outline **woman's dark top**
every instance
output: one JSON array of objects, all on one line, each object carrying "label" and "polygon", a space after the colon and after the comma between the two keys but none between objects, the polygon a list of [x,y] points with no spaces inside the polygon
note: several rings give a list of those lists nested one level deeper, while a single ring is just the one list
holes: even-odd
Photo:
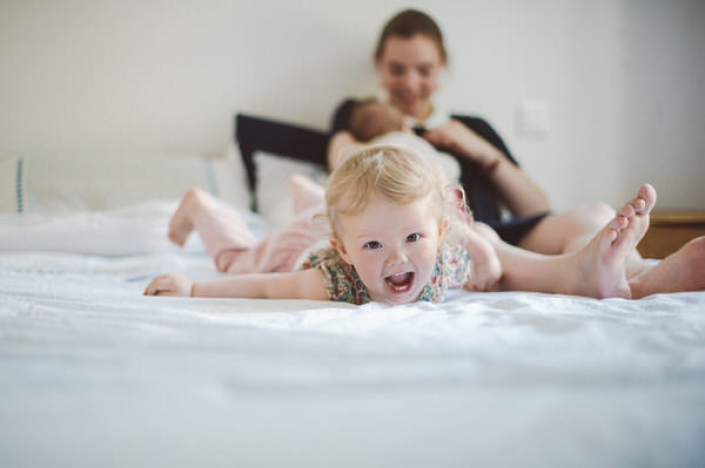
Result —
[{"label": "woman's dark top", "polygon": [[[493,183],[486,175],[479,164],[461,156],[449,153],[457,159],[461,168],[461,183],[466,193],[468,204],[476,219],[489,225],[495,229],[502,239],[511,244],[517,244],[525,234],[531,230],[547,213],[525,218],[514,218],[507,220],[501,219],[497,193]],[[458,115],[450,116],[457,120],[486,140],[504,154],[510,162],[518,166],[518,164],[497,132],[484,120],[477,117]],[[350,128],[350,119],[356,100],[348,99],[339,106],[333,117],[331,135]],[[422,134],[424,129],[416,130],[418,134]]]}]

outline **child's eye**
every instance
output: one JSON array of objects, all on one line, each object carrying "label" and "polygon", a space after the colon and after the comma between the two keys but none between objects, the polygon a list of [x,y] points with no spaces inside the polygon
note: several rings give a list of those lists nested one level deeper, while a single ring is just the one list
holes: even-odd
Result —
[{"label": "child's eye", "polygon": [[367,242],[364,246],[363,245],[364,249],[373,250],[379,249],[383,246],[382,245],[380,242],[376,241],[369,241],[371,242]]},{"label": "child's eye", "polygon": [[421,238],[421,234],[419,233],[414,233],[407,236],[407,242],[416,242]]}]

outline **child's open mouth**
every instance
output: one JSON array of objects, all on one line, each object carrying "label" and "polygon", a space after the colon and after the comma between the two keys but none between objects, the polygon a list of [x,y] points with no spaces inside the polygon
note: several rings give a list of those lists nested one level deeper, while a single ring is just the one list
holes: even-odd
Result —
[{"label": "child's open mouth", "polygon": [[409,290],[412,286],[415,274],[412,272],[405,272],[403,273],[399,273],[385,278],[385,281],[390,288],[395,292],[405,292]]}]

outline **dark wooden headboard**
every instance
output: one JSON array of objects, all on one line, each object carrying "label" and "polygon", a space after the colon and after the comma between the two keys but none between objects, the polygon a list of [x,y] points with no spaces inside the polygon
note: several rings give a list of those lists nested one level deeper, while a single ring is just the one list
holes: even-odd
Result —
[{"label": "dark wooden headboard", "polygon": [[256,187],[257,183],[257,173],[253,155],[258,151],[263,151],[299,160],[315,163],[325,170],[327,166],[327,149],[330,136],[327,132],[306,128],[301,126],[243,114],[237,114],[235,124],[235,138],[239,147],[246,172],[251,199],[251,209],[257,211]]},{"label": "dark wooden headboard", "polygon": [[[258,150],[316,164],[325,170],[327,166],[327,149],[330,138],[329,132],[309,128],[299,125],[238,113],[235,120],[235,138],[238,144],[247,176],[248,186],[251,197],[251,209],[257,211],[256,187],[257,183],[257,171],[254,156]],[[492,185],[478,165],[468,159],[456,156],[461,166],[461,182],[466,192],[469,205],[477,218],[487,222],[500,219],[500,211]],[[501,150],[513,163],[518,165],[500,138],[484,120],[474,117],[455,115],[454,117],[471,128]]]}]

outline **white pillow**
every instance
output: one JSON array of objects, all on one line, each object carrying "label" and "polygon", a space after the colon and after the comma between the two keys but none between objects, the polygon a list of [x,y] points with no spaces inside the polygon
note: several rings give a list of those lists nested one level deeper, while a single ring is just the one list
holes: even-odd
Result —
[{"label": "white pillow", "polygon": [[53,213],[88,210],[92,211],[119,208],[149,201],[171,201],[180,198],[190,187],[197,186],[223,199],[234,207],[241,208],[249,207],[249,197],[240,158],[232,144],[220,157],[206,157],[198,155],[180,155],[129,153],[67,155],[62,157],[40,155],[26,156],[0,161],[0,212]]},{"label": "white pillow", "polygon": [[[169,252],[205,253],[202,242],[198,235],[192,234],[183,249],[172,244],[168,239],[167,234],[169,222],[177,206],[177,201],[170,202],[149,202],[122,208],[100,211],[80,211],[46,214],[24,213],[0,213],[0,252],[9,251],[43,251],[76,253],[89,255],[120,256]],[[270,228],[261,217],[247,210],[236,210],[256,238],[263,238]]]},{"label": "white pillow", "polygon": [[249,210],[251,205],[251,199],[247,183],[247,179],[240,152],[234,141],[231,141],[220,157],[210,158],[210,164],[212,165],[216,192],[214,194],[233,207],[243,210]]},{"label": "white pillow", "polygon": [[[151,203],[104,211],[79,211],[56,213],[0,213],[0,251],[44,251],[67,252],[92,255],[118,256],[172,251],[177,252],[178,248],[168,241],[167,232],[169,220],[176,207],[176,203],[154,202]],[[190,236],[188,251],[194,250],[194,246],[201,244],[197,236]],[[202,244],[196,250],[203,251]]]},{"label": "white pillow", "polygon": [[293,218],[293,201],[287,186],[287,179],[290,174],[299,173],[324,186],[329,175],[319,165],[279,155],[260,151],[256,151],[253,157],[257,174],[256,194],[258,211],[274,228],[284,227]]}]

